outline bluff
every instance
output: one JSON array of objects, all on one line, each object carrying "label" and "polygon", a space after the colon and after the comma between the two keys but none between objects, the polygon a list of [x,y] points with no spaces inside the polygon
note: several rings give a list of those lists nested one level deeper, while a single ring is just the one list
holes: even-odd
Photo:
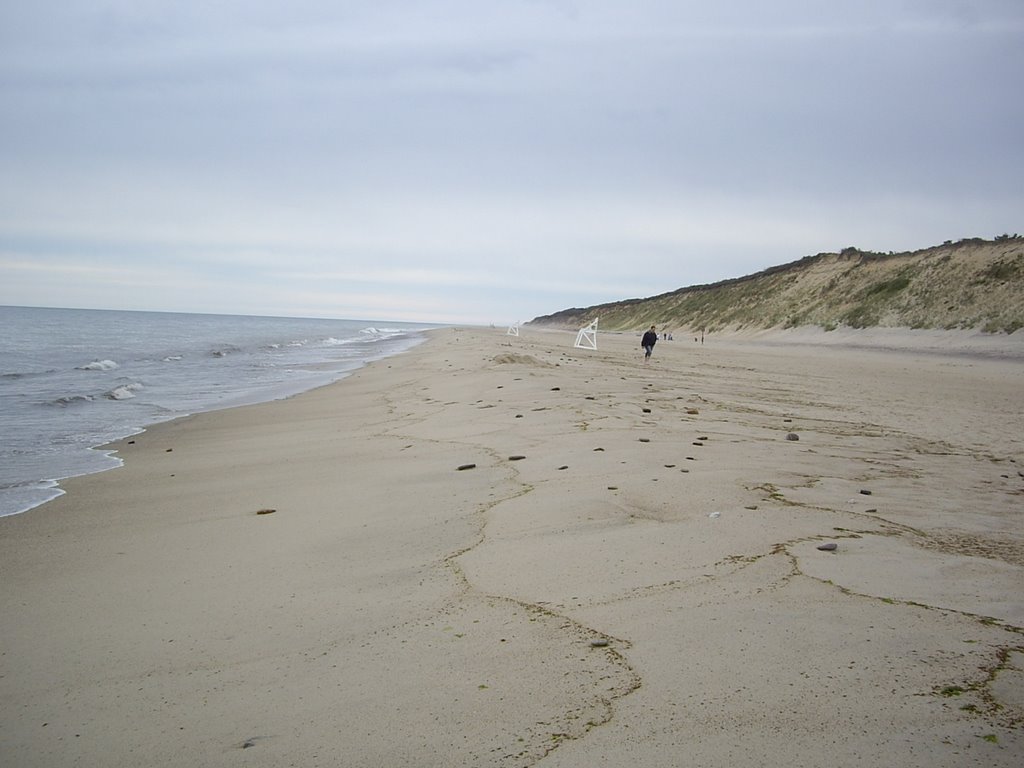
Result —
[{"label": "bluff", "polygon": [[821,253],[746,276],[704,285],[691,286],[648,298],[629,299],[582,308],[568,309],[533,319],[531,325],[578,329],[598,317],[602,330],[635,330],[655,325],[660,329],[705,330],[790,328],[809,325],[831,330],[843,326],[855,328],[884,327],[923,329],[978,329],[990,333],[1011,333],[1024,326],[1024,237],[1014,234],[987,240],[971,238],[911,252],[880,253],[848,248],[836,253]]}]

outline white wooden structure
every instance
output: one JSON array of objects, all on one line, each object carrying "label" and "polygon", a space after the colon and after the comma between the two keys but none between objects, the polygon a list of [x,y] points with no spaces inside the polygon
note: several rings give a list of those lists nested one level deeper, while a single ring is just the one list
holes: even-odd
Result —
[{"label": "white wooden structure", "polygon": [[574,345],[576,348],[597,349],[597,337],[596,337],[598,322],[596,317],[590,324],[579,331]]}]

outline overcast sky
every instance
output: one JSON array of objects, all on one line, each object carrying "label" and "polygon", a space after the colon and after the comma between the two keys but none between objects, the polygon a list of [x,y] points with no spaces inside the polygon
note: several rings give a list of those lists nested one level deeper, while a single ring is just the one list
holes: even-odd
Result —
[{"label": "overcast sky", "polygon": [[506,324],[571,307],[649,295],[750,273],[812,254],[851,246],[880,251],[916,249],[966,237],[1024,232],[1024,7],[1020,0],[721,0],[285,0],[108,0],[0,0],[0,304]]}]

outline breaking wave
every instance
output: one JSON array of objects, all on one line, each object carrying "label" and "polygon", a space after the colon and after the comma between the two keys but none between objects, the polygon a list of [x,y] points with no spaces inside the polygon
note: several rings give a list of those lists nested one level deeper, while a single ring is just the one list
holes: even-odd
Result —
[{"label": "breaking wave", "polygon": [[57,398],[51,403],[60,406],[72,406],[92,402],[96,399],[90,395],[72,395]]},{"label": "breaking wave", "polygon": [[109,371],[114,370],[120,367],[118,363],[107,358],[106,360],[95,360],[89,363],[77,367],[77,370],[98,371]]},{"label": "breaking wave", "polygon": [[120,401],[134,398],[136,392],[144,388],[142,384],[137,382],[132,382],[127,384],[121,385],[108,392],[104,396],[109,399]]}]

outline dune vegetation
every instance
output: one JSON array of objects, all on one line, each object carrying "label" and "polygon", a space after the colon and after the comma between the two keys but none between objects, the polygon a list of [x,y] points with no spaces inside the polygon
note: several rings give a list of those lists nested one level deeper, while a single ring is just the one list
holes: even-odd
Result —
[{"label": "dune vegetation", "polygon": [[840,327],[860,328],[969,329],[993,333],[1011,333],[1024,326],[1024,237],[1014,234],[987,240],[972,238],[911,252],[895,253],[869,252],[850,247],[835,253],[822,253],[746,276],[711,284],[686,287],[648,298],[630,299],[583,308],[568,309],[531,320],[534,325],[574,328],[585,325],[597,317],[604,330],[636,330],[653,324],[668,329],[720,331],[818,326],[830,331]]}]

